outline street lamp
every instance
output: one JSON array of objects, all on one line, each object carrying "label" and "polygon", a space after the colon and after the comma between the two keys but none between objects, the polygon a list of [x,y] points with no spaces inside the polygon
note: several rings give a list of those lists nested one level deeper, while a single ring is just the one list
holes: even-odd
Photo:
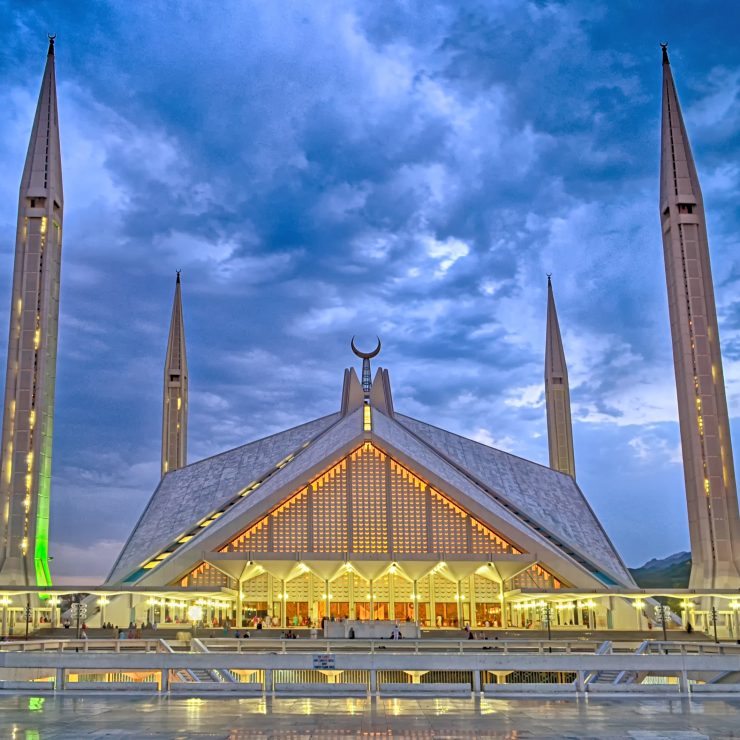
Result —
[{"label": "street lamp", "polygon": [[663,630],[664,642],[667,642],[667,627],[666,623],[668,616],[670,613],[670,608],[665,605],[659,602],[655,609],[655,614],[656,620],[660,622]]},{"label": "street lamp", "polygon": [[716,607],[712,605],[710,613],[710,617],[713,625],[714,639],[715,643],[719,643],[717,631],[718,611]]},{"label": "street lamp", "polygon": [[[548,637],[548,641],[552,641],[551,626],[552,609],[550,604],[544,601],[540,601],[538,604],[538,610],[540,611],[542,620],[546,622]],[[548,647],[550,653],[552,651],[552,647],[550,646]]]}]

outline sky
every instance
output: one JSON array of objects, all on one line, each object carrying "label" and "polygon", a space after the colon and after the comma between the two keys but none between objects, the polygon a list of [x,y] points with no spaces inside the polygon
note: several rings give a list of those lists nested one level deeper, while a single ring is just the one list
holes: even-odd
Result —
[{"label": "sky", "polygon": [[343,368],[360,363],[349,351],[353,334],[362,347],[382,338],[381,364],[389,370],[398,411],[547,465],[543,372],[547,274],[551,272],[570,374],[577,480],[628,566],[689,548],[658,205],[661,68],[659,41],[669,41],[672,66],[704,192],[733,435],[740,451],[740,158],[740,4],[733,2],[524,2],[518,1],[322,2],[27,2],[0,0],[0,327],[7,326],[19,183],[46,54],[47,32],[55,33],[65,198],[64,233],[51,518],[52,573],[58,583],[102,581],[159,481],[163,366],[176,270],[182,271],[190,387],[189,458],[191,462],[339,409]]}]

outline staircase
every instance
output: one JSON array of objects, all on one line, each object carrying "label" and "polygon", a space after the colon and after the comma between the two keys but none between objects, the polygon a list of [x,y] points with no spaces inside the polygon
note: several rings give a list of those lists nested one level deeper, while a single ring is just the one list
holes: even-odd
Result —
[{"label": "staircase", "polygon": [[[589,675],[586,679],[586,684],[613,685],[624,685],[638,682],[639,674],[635,671],[630,671],[604,670]],[[634,655],[642,655],[649,651],[651,641],[645,640],[635,649]],[[603,655],[611,652],[612,644],[610,641],[605,641],[596,652],[596,654]]]}]

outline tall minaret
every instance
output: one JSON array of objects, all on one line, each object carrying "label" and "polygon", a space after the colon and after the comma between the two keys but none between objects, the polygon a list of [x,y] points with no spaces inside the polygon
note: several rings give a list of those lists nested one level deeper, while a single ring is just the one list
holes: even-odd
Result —
[{"label": "tall minaret", "polygon": [[162,445],[161,475],[187,465],[187,422],[188,400],[188,376],[184,326],[182,310],[180,271],[177,275],[165,364],[164,377]]},{"label": "tall minaret", "polygon": [[692,557],[691,588],[740,588],[740,523],[719,337],[702,194],[675,88],[665,44],[663,54],[660,208],[682,448]]},{"label": "tall minaret", "polygon": [[51,583],[48,565],[48,543],[52,442],[57,346],[63,211],[63,195],[55,73],[54,37],[50,37],[47,59],[20,187],[17,230],[10,317],[9,342],[2,433],[2,469],[0,475],[0,499],[2,503],[2,520],[0,524],[0,581],[13,584],[46,585]]},{"label": "tall minaret", "polygon": [[550,467],[555,470],[565,473],[575,478],[575,466],[569,388],[567,369],[550,276],[548,274],[548,295],[545,370],[545,391]]}]

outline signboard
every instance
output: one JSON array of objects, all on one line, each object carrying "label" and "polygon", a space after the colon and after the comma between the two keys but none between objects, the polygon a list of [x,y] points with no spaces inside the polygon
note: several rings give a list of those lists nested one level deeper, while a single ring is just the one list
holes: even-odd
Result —
[{"label": "signboard", "polygon": [[317,654],[312,656],[313,669],[318,669],[331,670],[335,669],[335,654]]}]

